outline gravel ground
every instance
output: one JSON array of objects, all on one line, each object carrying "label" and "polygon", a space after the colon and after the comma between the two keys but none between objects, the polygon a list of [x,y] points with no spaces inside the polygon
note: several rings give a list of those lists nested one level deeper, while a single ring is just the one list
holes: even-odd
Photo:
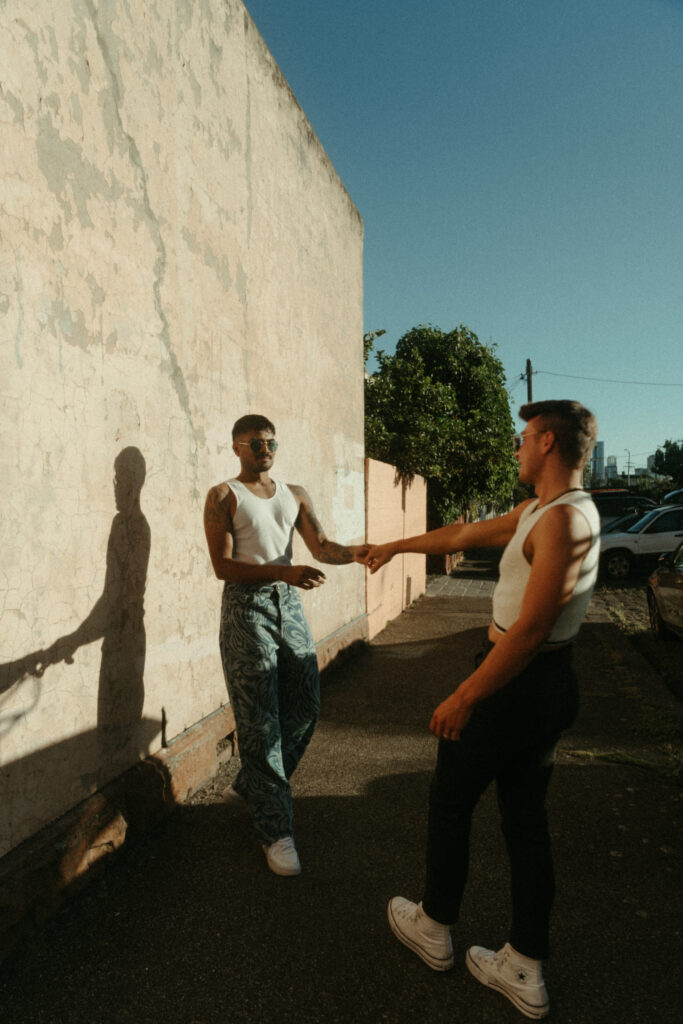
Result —
[{"label": "gravel ground", "polygon": [[601,583],[593,595],[593,606],[601,605],[620,629],[629,642],[652,666],[679,700],[683,700],[683,642],[674,638],[666,640],[658,639],[650,630],[644,578],[638,578],[628,583],[617,584]]}]

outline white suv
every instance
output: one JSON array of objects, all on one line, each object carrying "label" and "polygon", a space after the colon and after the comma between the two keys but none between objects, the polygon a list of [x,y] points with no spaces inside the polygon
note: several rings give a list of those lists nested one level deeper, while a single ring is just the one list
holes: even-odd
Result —
[{"label": "white suv", "polygon": [[601,566],[606,575],[613,579],[622,579],[628,576],[636,569],[644,570],[656,563],[660,554],[671,552],[677,548],[683,538],[683,505],[669,506],[655,508],[647,513],[625,532],[603,534],[601,538]]}]

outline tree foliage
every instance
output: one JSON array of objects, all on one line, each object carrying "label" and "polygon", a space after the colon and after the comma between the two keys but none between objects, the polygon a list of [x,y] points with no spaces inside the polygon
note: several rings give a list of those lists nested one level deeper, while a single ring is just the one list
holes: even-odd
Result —
[{"label": "tree foliage", "polygon": [[387,330],[381,329],[371,332],[367,332],[363,335],[364,353],[364,361],[366,363],[373,348],[375,339],[385,334]]},{"label": "tree foliage", "polygon": [[513,428],[506,391],[504,369],[495,354],[495,346],[482,345],[471,331],[462,325],[447,333],[433,326],[416,326],[399,340],[394,356],[377,351],[378,370],[365,381],[366,455],[394,465],[402,478],[408,480],[418,473],[428,480],[429,526],[441,525],[486,503],[502,510],[509,505],[517,475],[510,439]]},{"label": "tree foliage", "polygon": [[669,476],[675,484],[683,485],[683,443],[668,440],[664,442],[663,448],[658,448],[654,456],[653,463],[653,468],[656,473]]}]

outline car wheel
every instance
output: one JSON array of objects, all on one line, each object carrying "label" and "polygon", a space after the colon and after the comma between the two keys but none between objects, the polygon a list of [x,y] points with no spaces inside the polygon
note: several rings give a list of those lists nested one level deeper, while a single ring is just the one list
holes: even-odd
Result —
[{"label": "car wheel", "polygon": [[654,596],[649,589],[647,592],[647,598],[650,626],[655,636],[661,639],[668,639],[671,635],[663,620]]},{"label": "car wheel", "polygon": [[622,549],[607,552],[603,560],[604,569],[608,577],[614,580],[622,580],[629,576],[633,570],[633,559],[629,552]]}]

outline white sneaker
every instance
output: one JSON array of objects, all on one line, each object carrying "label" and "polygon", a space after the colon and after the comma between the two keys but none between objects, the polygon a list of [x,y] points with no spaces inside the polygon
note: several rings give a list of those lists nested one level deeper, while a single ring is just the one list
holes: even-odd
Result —
[{"label": "white sneaker", "polygon": [[269,869],[278,875],[285,876],[293,876],[301,873],[301,864],[295,847],[293,838],[289,836],[281,839],[269,846],[263,845]]},{"label": "white sneaker", "polygon": [[541,962],[522,956],[507,943],[497,952],[476,946],[471,947],[466,953],[466,965],[472,975],[483,984],[502,993],[527,1017],[538,1019],[545,1017],[549,1011],[548,993],[543,979]]},{"label": "white sneaker", "polygon": [[416,904],[401,897],[395,897],[388,904],[388,920],[393,933],[400,941],[414,952],[431,968],[438,971],[445,971],[453,967],[454,961],[452,943],[449,927],[433,920],[423,910],[422,903]]}]

